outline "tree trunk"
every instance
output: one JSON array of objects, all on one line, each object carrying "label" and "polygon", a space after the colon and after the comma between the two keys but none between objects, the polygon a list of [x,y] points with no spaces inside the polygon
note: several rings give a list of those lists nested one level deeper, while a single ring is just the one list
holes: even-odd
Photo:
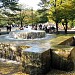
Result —
[{"label": "tree trunk", "polygon": [[56,32],[58,35],[58,22],[56,22]]},{"label": "tree trunk", "polygon": [[23,27],[22,22],[21,20],[21,27]]},{"label": "tree trunk", "polygon": [[65,34],[67,34],[67,25],[68,23],[66,19],[65,24]]},{"label": "tree trunk", "polygon": [[72,23],[71,28],[73,28],[74,27],[74,23],[72,19]]}]

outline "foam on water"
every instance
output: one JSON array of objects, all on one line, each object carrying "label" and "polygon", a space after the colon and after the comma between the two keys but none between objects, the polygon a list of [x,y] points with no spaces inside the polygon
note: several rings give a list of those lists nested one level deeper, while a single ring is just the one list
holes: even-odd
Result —
[{"label": "foam on water", "polygon": [[41,30],[33,30],[30,28],[24,28],[24,30],[19,30],[13,31],[9,33],[8,38],[13,39],[19,39],[23,40],[21,39],[25,40],[26,38],[26,40],[29,39],[44,38],[46,34],[45,31]]}]

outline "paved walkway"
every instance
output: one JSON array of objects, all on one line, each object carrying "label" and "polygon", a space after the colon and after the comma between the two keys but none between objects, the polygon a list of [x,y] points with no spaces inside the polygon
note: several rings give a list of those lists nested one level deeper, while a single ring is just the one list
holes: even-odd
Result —
[{"label": "paved walkway", "polygon": [[[67,30],[67,33],[70,34],[75,34],[75,30]],[[59,30],[59,33],[64,34],[66,32],[63,30]]]},{"label": "paved walkway", "polygon": [[[0,34],[1,35],[10,33],[8,32],[7,31],[6,27],[4,27],[4,28],[0,28],[1,29]],[[11,31],[14,31],[20,29],[17,27],[12,27]]]},{"label": "paved walkway", "polygon": [[[0,28],[1,30],[1,32],[7,32],[7,30],[5,26],[4,28]],[[14,31],[20,28],[17,27],[13,27],[12,26],[11,31]]]},{"label": "paved walkway", "polygon": [[[0,34],[8,34],[9,32],[8,33],[6,27],[3,28],[0,28],[1,29]],[[75,30],[68,30],[68,34],[75,34]],[[20,28],[18,27],[12,27],[11,30],[12,31],[18,30]],[[65,33],[64,30],[59,30],[59,34],[64,34]]]}]

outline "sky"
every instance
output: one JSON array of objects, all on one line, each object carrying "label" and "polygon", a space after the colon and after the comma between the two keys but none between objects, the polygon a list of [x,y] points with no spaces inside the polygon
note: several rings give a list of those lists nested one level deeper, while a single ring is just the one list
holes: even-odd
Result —
[{"label": "sky", "polygon": [[24,4],[25,6],[25,4],[29,6],[29,7],[33,7],[34,10],[36,10],[40,7],[37,5],[40,1],[41,0],[19,0],[20,5],[21,4]]}]

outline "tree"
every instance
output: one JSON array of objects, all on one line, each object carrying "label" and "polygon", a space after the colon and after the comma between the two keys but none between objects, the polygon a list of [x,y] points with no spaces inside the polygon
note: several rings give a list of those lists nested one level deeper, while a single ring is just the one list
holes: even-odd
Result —
[{"label": "tree", "polygon": [[21,10],[17,15],[16,17],[18,21],[20,21],[21,26],[22,28],[24,23],[24,25],[27,24],[32,24],[32,10],[29,8],[23,8],[22,10],[22,6],[21,8],[20,6]]},{"label": "tree", "polygon": [[[73,0],[55,0],[54,2],[53,0],[50,0],[53,1],[53,2],[50,2],[51,4],[50,12],[49,13],[50,13],[50,18],[52,18],[52,20],[54,20],[56,22],[56,27],[58,31],[58,23],[60,23],[62,21],[62,19],[64,19],[64,23],[63,23],[64,29],[65,29],[65,33],[67,33],[67,25],[68,25],[68,21],[74,19],[73,17],[75,13],[75,12],[73,12],[73,8],[75,10],[74,5],[75,5],[75,3],[73,2]],[[74,5],[73,4],[74,4]],[[73,13],[72,12],[73,12]]]},{"label": "tree", "polygon": [[39,16],[39,23],[44,23],[48,22],[48,18],[47,15],[48,17],[47,10],[48,9],[42,9],[37,11]]},{"label": "tree", "polygon": [[18,0],[0,0],[0,4],[1,2],[0,7],[2,11],[1,15],[2,14],[5,15],[6,16],[7,16],[6,22],[8,19],[8,23],[12,23],[13,20],[14,22],[14,16],[16,15],[16,11],[17,11],[21,10],[18,8]]},{"label": "tree", "polygon": [[1,6],[0,4],[0,8],[10,9],[13,10],[17,10],[17,7],[16,7],[18,3],[18,0],[0,0]]},{"label": "tree", "polygon": [[48,22],[48,13],[49,5],[49,1],[47,0],[41,0],[41,1],[38,5],[42,8],[37,11],[38,12],[40,16],[39,19],[39,23],[43,23]]},{"label": "tree", "polygon": [[58,23],[60,23],[61,19],[60,14],[61,16],[59,9],[59,8],[61,4],[62,0],[50,0],[50,4],[49,15],[49,19],[52,19],[56,24],[56,30],[58,34]]},{"label": "tree", "polygon": [[[72,11],[75,11],[74,5],[75,7],[75,2],[72,1],[74,0],[66,0],[66,1],[62,3],[59,9],[60,12],[58,12],[62,15],[60,15],[61,19],[64,19],[64,23],[65,27],[64,30],[65,28],[65,33],[67,33],[67,28],[69,20],[73,20],[74,18],[75,12]],[[66,13],[65,14],[65,12],[66,12]]]},{"label": "tree", "polygon": [[[58,33],[58,28],[59,18],[57,14],[58,14],[58,11],[56,9],[60,1],[60,0],[59,1],[58,3],[57,0],[41,0],[41,1],[40,5],[44,8],[47,9],[46,13],[47,13],[47,15],[46,15],[48,19],[50,18],[54,21],[55,21],[56,25],[56,29]],[[50,9],[50,13],[48,14],[47,12],[49,12],[49,8]],[[50,14],[50,17],[49,15]],[[44,15],[43,14],[43,16],[44,16]],[[48,20],[47,19],[47,21],[48,21]]]},{"label": "tree", "polygon": [[73,0],[72,3],[70,14],[70,20],[72,23],[71,27],[75,26],[73,25],[75,18],[75,6],[74,8],[75,4],[75,0]]},{"label": "tree", "polygon": [[[0,27],[3,27],[7,23],[5,15],[2,14],[2,13],[0,13]],[[1,12],[1,11],[0,11]]]}]

